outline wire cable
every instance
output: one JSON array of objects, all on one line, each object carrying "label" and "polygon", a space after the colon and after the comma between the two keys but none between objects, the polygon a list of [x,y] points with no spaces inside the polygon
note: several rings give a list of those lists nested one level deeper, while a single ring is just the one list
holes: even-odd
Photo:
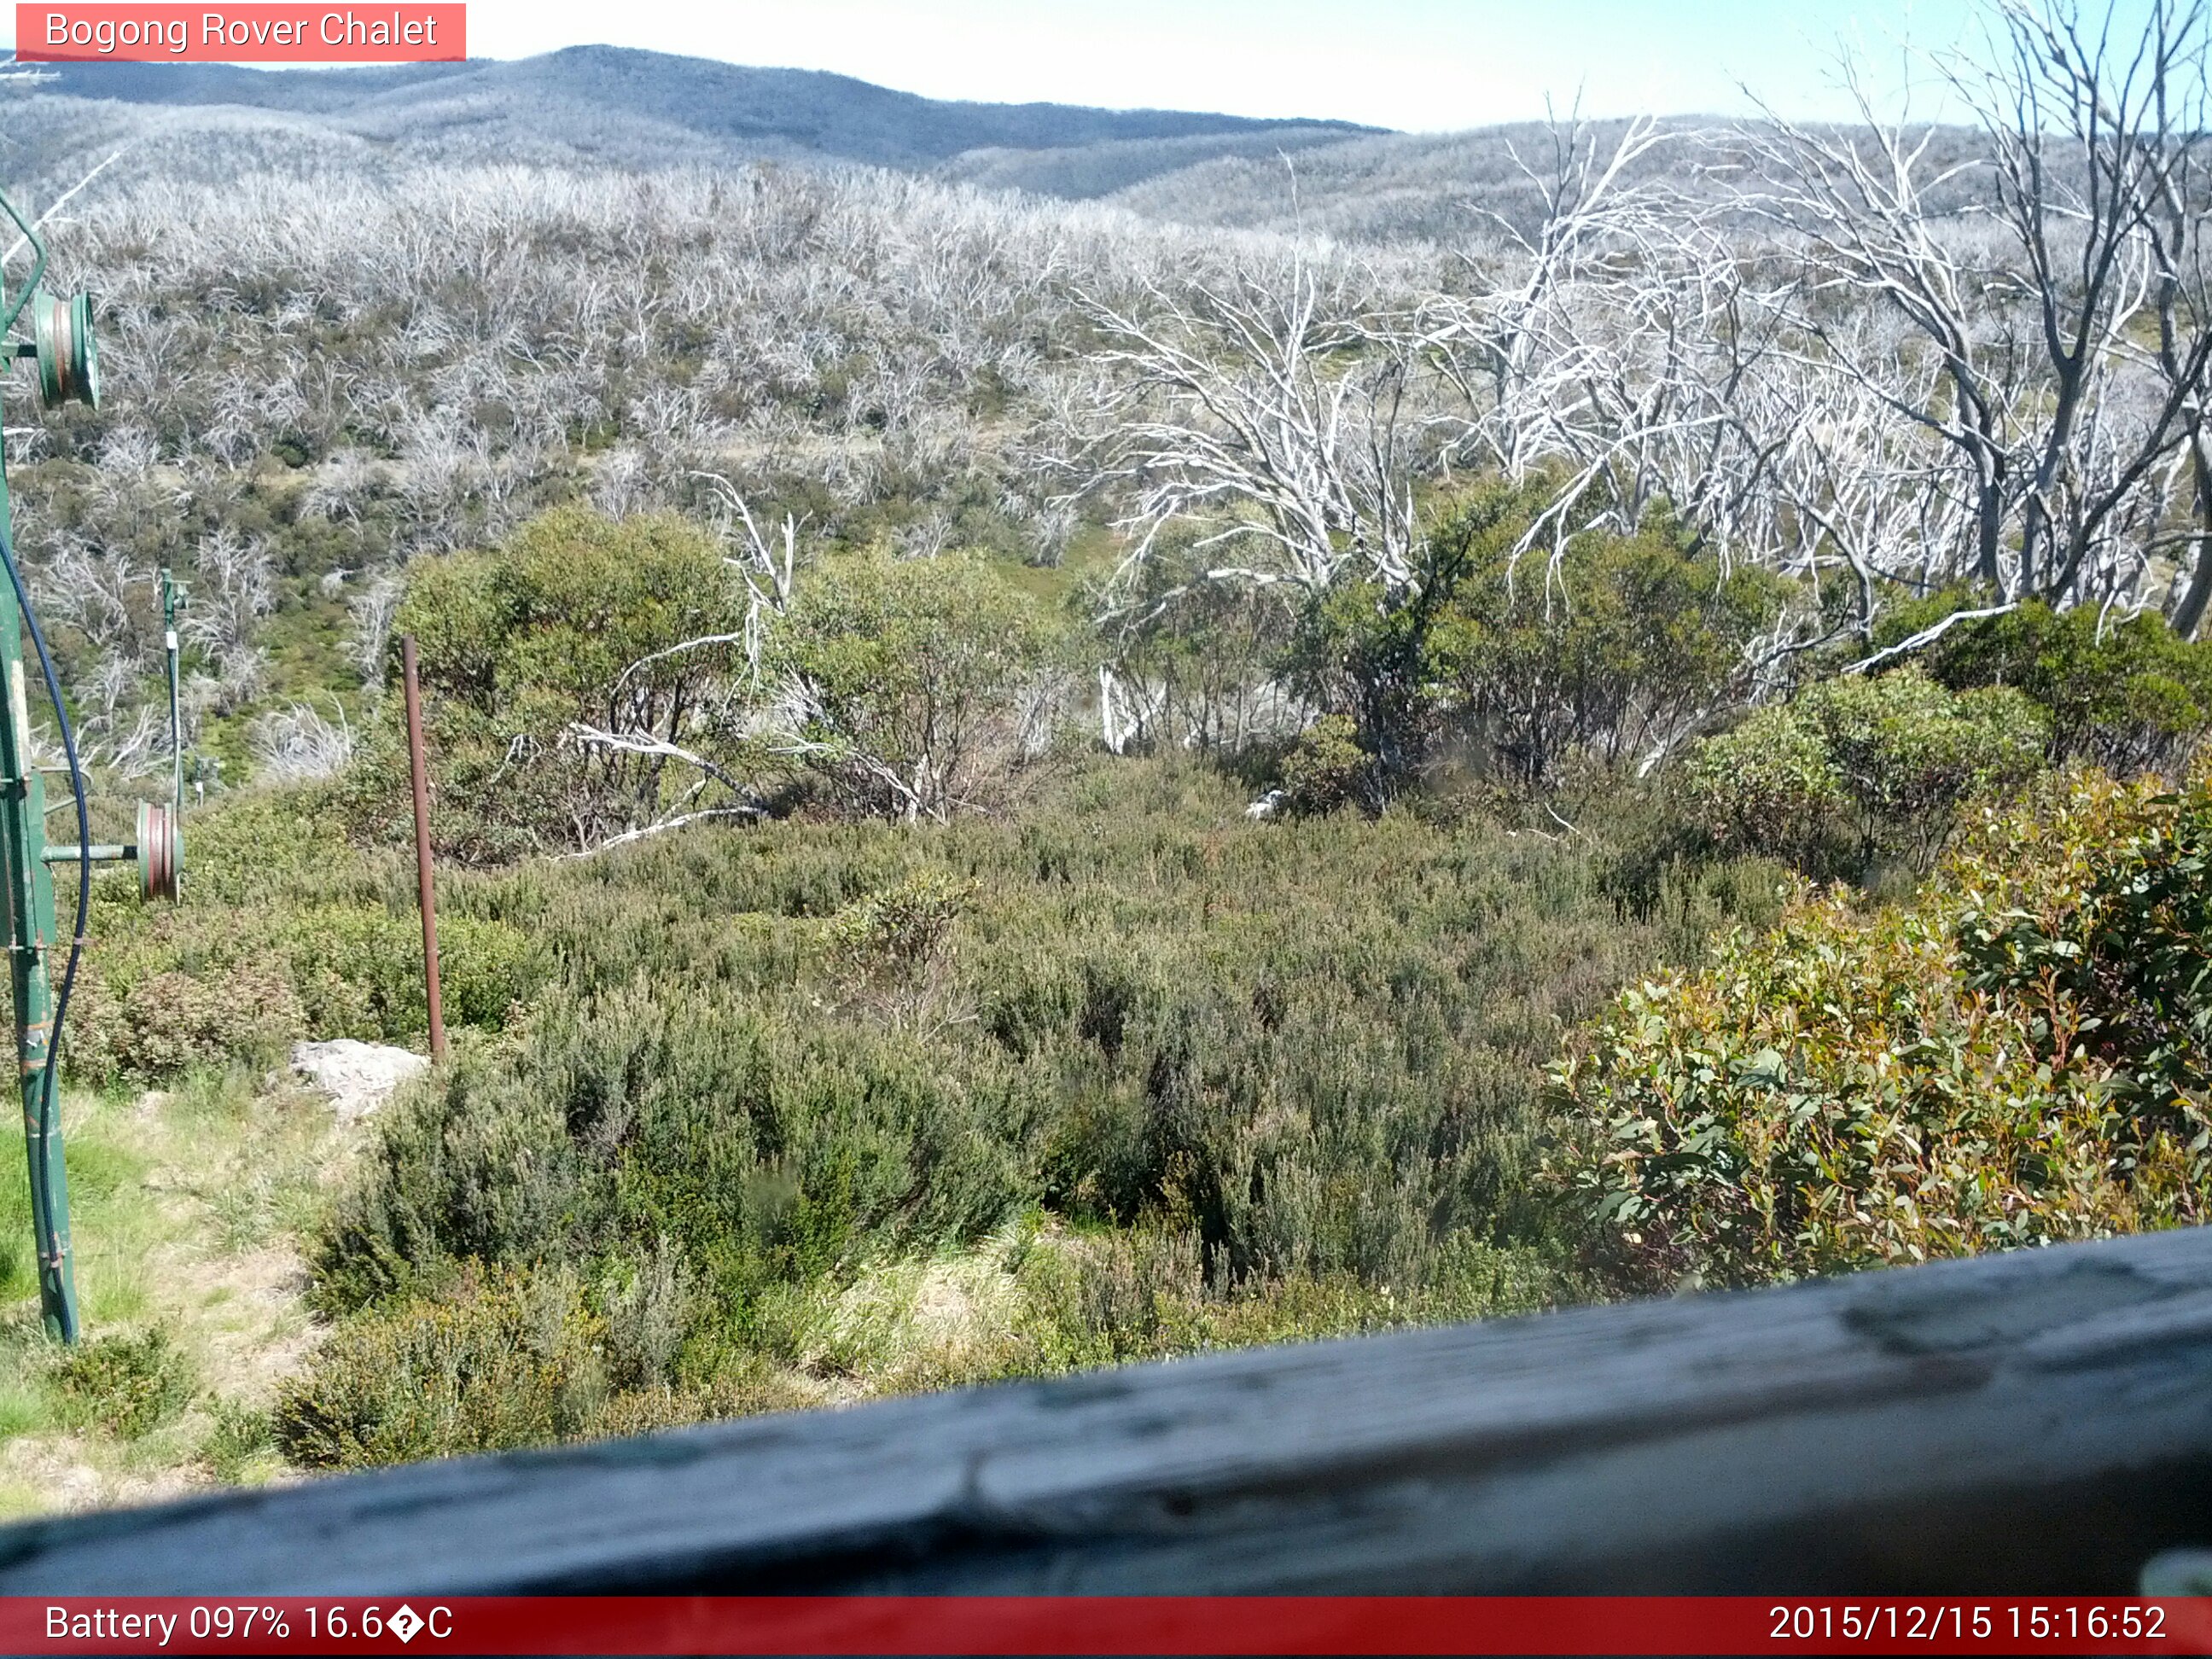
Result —
[{"label": "wire cable", "polygon": [[[45,1148],[58,1117],[58,1066],[62,1031],[87,933],[92,871],[88,800],[82,766],[58,674],[34,613],[7,532],[0,529],[0,565],[3,565],[27,632],[33,644],[60,732],[70,775],[77,823],[79,879],[70,948],[57,996],[50,1030],[39,1115],[40,1156],[34,1161],[40,1188],[41,1207],[53,1227]],[[40,1242],[42,1252],[57,1247],[59,1239],[51,1237]],[[27,858],[40,858],[42,848],[26,848]],[[27,753],[18,758],[27,770],[31,758]],[[64,1331],[64,1340],[74,1340],[75,1331]]]}]

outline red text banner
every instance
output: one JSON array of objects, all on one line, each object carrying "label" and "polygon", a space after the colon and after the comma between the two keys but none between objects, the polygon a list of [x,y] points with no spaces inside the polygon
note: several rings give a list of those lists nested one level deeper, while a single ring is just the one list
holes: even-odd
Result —
[{"label": "red text banner", "polygon": [[465,6],[459,3],[342,5],[284,3],[192,5],[129,3],[129,0],[111,0],[106,3],[15,4],[16,57],[21,62],[193,61],[302,63],[457,61],[466,58]]},{"label": "red text banner", "polygon": [[769,1597],[453,1597],[393,1596],[234,1598],[73,1597],[0,1599],[0,1651],[19,1655],[1431,1655],[2099,1654],[2212,1655],[2212,1599],[2150,1601],[2128,1598]]}]

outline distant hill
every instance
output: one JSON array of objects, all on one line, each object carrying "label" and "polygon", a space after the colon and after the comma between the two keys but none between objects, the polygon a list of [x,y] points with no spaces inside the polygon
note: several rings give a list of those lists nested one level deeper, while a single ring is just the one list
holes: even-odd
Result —
[{"label": "distant hill", "polygon": [[[132,147],[112,181],[152,176],[211,183],[258,171],[316,177],[407,163],[509,163],[651,168],[687,164],[873,165],[1062,198],[1102,200],[1149,219],[1256,230],[1301,229],[1354,242],[1462,244],[1493,236],[1501,220],[1527,230],[1541,213],[1540,188],[1521,165],[1546,166],[1553,138],[1533,125],[1494,125],[1449,135],[1400,133],[1337,121],[1256,119],[1211,112],[936,100],[846,76],[604,46],[579,46],[532,58],[304,71],[209,64],[58,64],[37,82],[0,83],[0,177],[39,200],[67,188],[119,147]],[[1688,190],[1707,189],[1717,154],[1682,141],[1660,146],[1632,170]],[[1603,148],[1619,138],[1620,123],[1600,122],[1589,139]]]},{"label": "distant hill", "polygon": [[1241,163],[1281,174],[1283,158],[1319,147],[1343,145],[1366,136],[1365,130],[1346,130],[1340,123],[1273,125],[1257,131],[1213,132],[1168,137],[1122,139],[1047,148],[988,148],[970,149],[939,165],[938,174],[990,188],[1016,189],[1079,200],[1104,197],[1211,163]]},{"label": "distant hill", "polygon": [[[1040,178],[1072,171],[1067,155],[1099,152],[1073,172],[1092,182],[1070,194],[1099,194],[1203,159],[1346,139],[1376,131],[1347,123],[1256,119],[1203,112],[937,100],[824,72],[766,68],[606,46],[579,46],[528,59],[303,71],[265,70],[221,64],[105,64],[58,65],[35,85],[0,92],[0,107],[11,99],[106,101],[173,111],[162,131],[204,125],[195,112],[222,107],[266,111],[343,136],[444,159],[594,160],[630,166],[760,159],[827,159],[916,170],[933,168],[977,151],[993,156],[1052,152]],[[976,164],[985,173],[1006,167],[1002,159]]]}]

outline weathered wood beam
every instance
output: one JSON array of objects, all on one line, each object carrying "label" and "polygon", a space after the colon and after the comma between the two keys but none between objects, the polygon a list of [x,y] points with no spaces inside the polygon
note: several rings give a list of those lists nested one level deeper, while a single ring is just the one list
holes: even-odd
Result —
[{"label": "weathered wood beam", "polygon": [[831,1411],[755,1419],[625,1442],[433,1464],[128,1511],[35,1522],[0,1531],[0,1594],[147,1592],[863,1591],[923,1593],[1583,1592],[2124,1592],[2158,1549],[2212,1543],[2212,1231],[2191,1231],[1857,1276],[1760,1293],[1693,1297],[1382,1337],[1261,1350]]}]

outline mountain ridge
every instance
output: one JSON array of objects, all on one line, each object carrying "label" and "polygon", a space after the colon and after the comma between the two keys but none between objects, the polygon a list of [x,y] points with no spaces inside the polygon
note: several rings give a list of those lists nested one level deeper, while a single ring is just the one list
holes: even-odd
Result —
[{"label": "mountain ridge", "polygon": [[[1213,145],[1239,155],[1279,134],[1299,147],[1384,131],[1342,121],[1241,117],[1204,112],[935,100],[828,71],[753,66],[614,46],[581,45],[528,58],[307,70],[261,70],[236,65],[117,63],[54,64],[36,85],[44,94],[183,110],[228,105],[299,115],[380,142],[446,149],[458,136],[488,143],[508,139],[542,151],[549,143],[620,163],[664,164],[685,158],[669,150],[689,141],[706,162],[793,155],[912,169],[933,168],[974,151],[1082,150],[1099,146],[1172,143],[1161,160],[1184,166]],[[1145,175],[1140,162],[1107,168],[1117,188]],[[643,143],[624,143],[623,118],[639,122]]]}]

